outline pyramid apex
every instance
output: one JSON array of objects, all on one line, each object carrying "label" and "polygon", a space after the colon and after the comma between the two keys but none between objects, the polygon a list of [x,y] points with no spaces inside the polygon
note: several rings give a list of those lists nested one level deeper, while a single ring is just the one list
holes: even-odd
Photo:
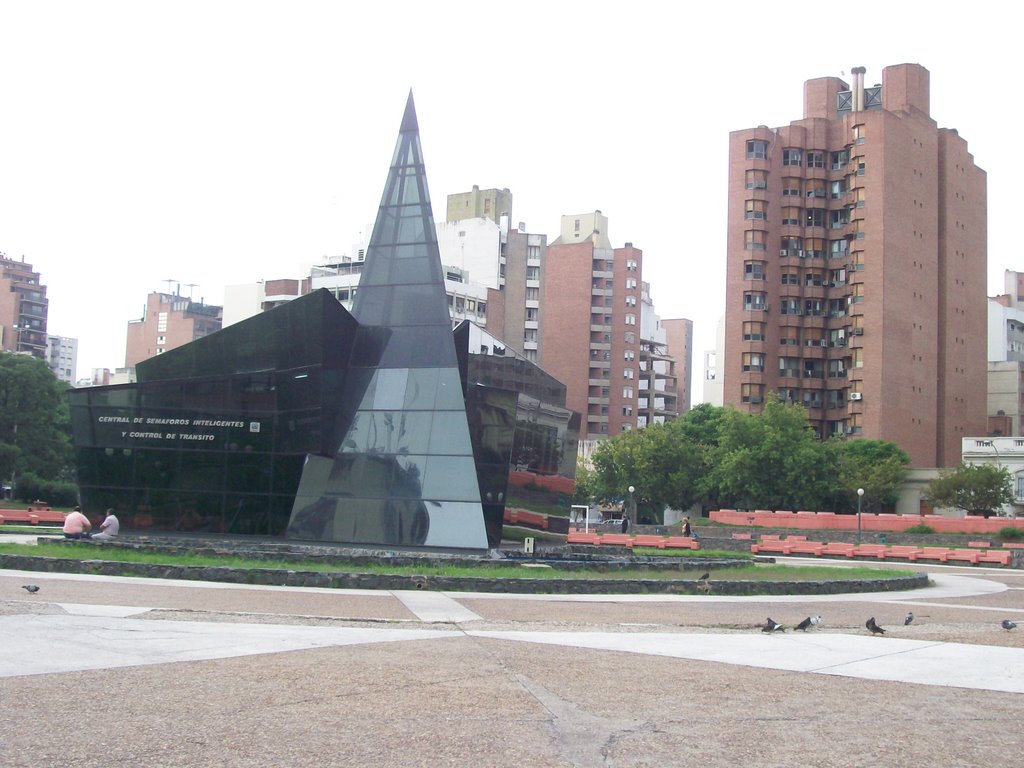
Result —
[{"label": "pyramid apex", "polygon": [[402,132],[413,131],[418,131],[418,126],[412,89],[410,89],[400,131]]}]

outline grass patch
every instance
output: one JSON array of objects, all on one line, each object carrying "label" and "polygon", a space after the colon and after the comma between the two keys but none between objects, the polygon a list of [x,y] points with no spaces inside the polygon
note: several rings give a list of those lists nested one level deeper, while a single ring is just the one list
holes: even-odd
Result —
[{"label": "grass patch", "polygon": [[914,534],[932,534],[936,531],[931,527],[925,524],[918,524],[903,531],[903,533]]},{"label": "grass patch", "polygon": [[[453,565],[438,561],[410,566],[397,566],[369,563],[348,563],[294,562],[248,559],[240,557],[179,553],[148,552],[90,545],[34,545],[0,544],[0,554],[49,557],[64,559],[165,565],[322,572],[490,578],[591,579],[614,580],[643,579],[673,580],[690,577],[677,571],[652,570],[640,568],[610,572],[591,570],[567,571],[554,568],[528,568],[518,565],[483,564],[479,566]],[[903,576],[909,574],[907,570],[810,566],[750,565],[714,570],[712,580],[775,581],[836,581]]]},{"label": "grass patch", "polygon": [[753,560],[754,555],[750,553],[722,550],[659,549],[652,547],[634,547],[633,552],[638,555],[686,558],[705,558],[722,559]]},{"label": "grass patch", "polygon": [[997,534],[999,538],[1006,540],[1019,540],[1024,539],[1024,529],[1019,528],[1012,526],[1007,526],[1000,529]]},{"label": "grass patch", "polygon": [[41,524],[33,525],[27,524],[23,525],[17,524],[5,524],[0,527],[0,538],[4,534],[30,534],[49,535],[62,534],[62,526],[49,526]]}]

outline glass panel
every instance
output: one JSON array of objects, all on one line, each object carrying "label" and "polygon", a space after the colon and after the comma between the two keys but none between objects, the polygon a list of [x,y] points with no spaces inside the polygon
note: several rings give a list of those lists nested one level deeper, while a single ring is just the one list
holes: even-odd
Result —
[{"label": "glass panel", "polygon": [[479,502],[479,488],[472,457],[459,456],[429,456],[426,463],[426,471],[423,478],[423,498],[429,499],[471,501]]}]

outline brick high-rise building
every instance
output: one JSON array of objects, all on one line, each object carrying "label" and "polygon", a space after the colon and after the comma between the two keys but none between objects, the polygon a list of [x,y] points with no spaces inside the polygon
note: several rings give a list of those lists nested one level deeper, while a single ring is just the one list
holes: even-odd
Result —
[{"label": "brick high-rise building", "polygon": [[613,249],[607,234],[607,218],[599,212],[561,218],[561,235],[549,246],[542,267],[541,284],[545,286],[542,323],[539,332],[542,354],[539,365],[567,386],[566,407],[584,414],[585,424],[581,425],[581,439],[594,439],[616,434],[636,426],[639,402],[641,337],[639,322],[641,311],[642,252],[628,243],[623,248]]},{"label": "brick high-rise building", "polygon": [[726,336],[724,361],[719,361],[726,404],[757,412],[769,391],[807,407],[811,424],[820,435],[843,434],[893,440],[906,450],[917,468],[959,464],[962,437],[986,433],[985,399],[986,269],[986,178],[955,129],[939,128],[929,114],[929,72],[918,64],[885,67],[881,85],[864,87],[864,68],[853,69],[853,86],[833,77],[810,80],[804,85],[804,117],[776,130],[763,126],[730,134]]},{"label": "brick high-rise building", "polygon": [[132,368],[139,362],[220,330],[222,325],[222,307],[210,305],[176,294],[155,292],[148,295],[143,318],[128,322],[125,367]]},{"label": "brick high-rise building", "polygon": [[0,252],[0,350],[19,353],[27,353],[42,359],[47,359],[48,343],[47,325],[48,309],[48,300],[46,296],[46,287],[41,284],[39,273],[33,270],[32,264],[11,259]]}]

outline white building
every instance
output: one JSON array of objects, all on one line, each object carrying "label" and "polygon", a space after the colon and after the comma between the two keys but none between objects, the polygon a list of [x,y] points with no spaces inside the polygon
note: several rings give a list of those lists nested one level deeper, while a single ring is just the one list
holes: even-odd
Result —
[{"label": "white building", "polygon": [[49,334],[48,338],[47,361],[56,378],[70,385],[75,384],[77,372],[78,339]]},{"label": "white building", "polygon": [[962,461],[968,464],[991,464],[1008,470],[1013,480],[1014,501],[1003,509],[1001,514],[1014,517],[1024,514],[1024,437],[964,437],[962,441]]}]

